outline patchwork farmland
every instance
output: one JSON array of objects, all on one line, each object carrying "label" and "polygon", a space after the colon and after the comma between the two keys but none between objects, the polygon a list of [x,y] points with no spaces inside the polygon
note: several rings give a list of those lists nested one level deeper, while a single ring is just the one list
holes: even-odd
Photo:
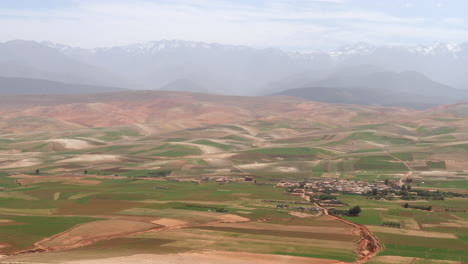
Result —
[{"label": "patchwork farmland", "polygon": [[[245,118],[214,123],[202,122],[171,123],[157,122],[70,127],[52,130],[20,131],[2,130],[0,141],[0,247],[0,263],[111,263],[149,262],[156,257],[167,262],[196,260],[202,263],[273,263],[278,260],[295,263],[466,263],[468,247],[468,175],[467,118],[442,113],[438,117],[422,112],[408,114],[407,110],[384,110],[389,119],[382,123],[380,109],[351,106],[327,106],[329,111],[342,111],[343,115],[332,120],[328,111],[311,114],[307,104],[291,110],[289,102],[283,106],[296,115],[292,118],[272,109],[264,102],[258,102],[264,104],[255,119],[243,112]],[[354,216],[351,212],[357,205],[361,211]],[[359,115],[363,110],[374,114]]]}]

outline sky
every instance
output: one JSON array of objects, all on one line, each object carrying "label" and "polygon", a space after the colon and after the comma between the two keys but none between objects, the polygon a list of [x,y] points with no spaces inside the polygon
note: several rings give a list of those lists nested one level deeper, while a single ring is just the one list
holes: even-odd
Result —
[{"label": "sky", "polygon": [[429,45],[436,42],[451,43],[468,42],[468,1],[464,0],[0,0],[0,42],[18,39],[56,42],[86,48],[122,45],[167,39],[172,39],[249,46],[260,48],[279,48],[287,50],[303,52],[317,49],[328,50],[359,42],[365,42],[376,45],[413,45],[422,44]]}]

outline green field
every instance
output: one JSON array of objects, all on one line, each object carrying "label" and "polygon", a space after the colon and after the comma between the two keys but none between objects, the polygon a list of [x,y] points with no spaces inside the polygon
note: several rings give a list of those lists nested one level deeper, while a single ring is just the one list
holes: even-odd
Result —
[{"label": "green field", "polygon": [[[316,206],[293,192],[303,184],[321,180],[343,180],[360,181],[369,184],[388,184],[388,191],[378,190],[354,194],[341,190],[328,189],[314,190],[311,197],[334,197],[346,205],[335,208],[344,212],[357,204],[363,209],[359,216],[339,215],[343,219],[368,227],[382,243],[383,249],[376,257],[407,257],[414,263],[422,263],[426,260],[467,262],[468,238],[468,167],[466,163],[468,149],[463,141],[464,128],[451,119],[441,119],[431,125],[408,122],[385,124],[364,122],[373,114],[363,113],[352,118],[352,123],[334,124],[309,120],[273,121],[252,121],[227,125],[207,125],[190,128],[182,127],[167,132],[159,126],[150,134],[131,126],[71,129],[73,130],[11,134],[0,140],[0,247],[0,252],[11,253],[34,248],[36,242],[76,227],[90,225],[100,220],[112,221],[116,220],[129,221],[131,225],[140,223],[162,225],[175,221],[173,226],[158,232],[139,232],[97,241],[86,246],[34,255],[27,254],[9,257],[3,263],[27,262],[60,263],[66,260],[96,259],[107,257],[123,257],[138,254],[156,254],[185,253],[199,250],[255,253],[325,259],[352,262],[357,259],[356,249],[359,236],[353,233],[351,226],[322,215],[317,211],[302,209]],[[409,170],[413,171],[402,190],[399,181]],[[290,188],[276,186],[285,182],[297,184]],[[276,208],[280,204],[288,204],[289,208]],[[431,207],[430,212],[420,208]]]}]

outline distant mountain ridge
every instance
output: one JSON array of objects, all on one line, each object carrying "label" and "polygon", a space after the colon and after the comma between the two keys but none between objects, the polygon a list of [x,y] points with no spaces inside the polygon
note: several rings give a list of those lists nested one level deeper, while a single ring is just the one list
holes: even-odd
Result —
[{"label": "distant mountain ridge", "polygon": [[0,95],[48,95],[73,94],[96,93],[115,92],[128,90],[127,89],[112,87],[77,84],[73,84],[51,81],[38,79],[22,78],[16,78],[0,77]]},{"label": "distant mountain ridge", "polygon": [[[468,63],[468,43],[456,44],[436,43],[432,45],[398,46],[394,45],[378,46],[362,43],[347,46],[331,51],[317,51],[306,53],[289,52],[276,49],[257,49],[244,46],[227,45],[177,40],[163,40],[144,43],[127,45],[115,47],[105,47],[90,49],[75,48],[59,44],[47,43],[42,44],[52,47],[73,58],[82,60],[88,63],[99,65],[105,68],[111,67],[105,61],[111,57],[120,58],[112,60],[112,63],[127,61],[138,63],[144,68],[148,66],[154,66],[153,70],[157,72],[164,66],[178,65],[181,69],[180,75],[156,85],[161,86],[171,81],[182,78],[190,79],[204,86],[211,86],[195,69],[188,66],[205,66],[207,71],[223,69],[221,77],[229,77],[224,83],[231,81],[239,81],[240,76],[244,75],[242,82],[245,86],[247,74],[259,78],[258,82],[252,82],[247,86],[256,88],[266,84],[301,72],[315,70],[334,69],[345,66],[372,65],[394,71],[415,71],[420,72],[439,82],[460,88],[468,88],[468,78],[460,74]],[[158,59],[157,63],[147,64],[149,58]],[[244,91],[230,91],[234,93],[244,94]],[[231,64],[232,67],[226,67],[223,63]],[[458,77],[454,82],[454,76]],[[165,60],[171,59],[170,63]],[[113,68],[118,71],[118,67]],[[154,89],[159,87],[150,87]]]},{"label": "distant mountain ridge", "polygon": [[403,93],[399,93],[382,90],[377,90],[366,88],[343,88],[321,87],[308,87],[304,88],[289,89],[272,95],[279,95],[292,96],[307,99],[313,101],[328,103],[345,104],[370,105],[376,105],[398,107],[405,107],[417,109],[428,109],[439,105],[445,103],[449,104],[454,102],[453,98],[430,96],[420,96],[415,94]]},{"label": "distant mountain ridge", "polygon": [[[465,72],[468,67],[468,43],[456,44],[437,43],[433,45],[401,46],[376,46],[364,43],[346,46],[329,52],[319,51],[307,53],[288,52],[277,49],[257,49],[243,46],[227,45],[176,40],[166,40],[112,47],[85,49],[47,42],[39,42],[17,40],[0,44],[0,76],[41,79],[70,83],[104,86],[113,86],[136,89],[160,89],[170,84],[177,84],[177,90],[185,90],[194,91],[194,84],[203,88],[203,92],[238,95],[252,95],[276,93],[283,90],[307,87],[333,87],[338,88],[346,86],[331,83],[331,77],[337,82],[338,78],[332,77],[335,73],[348,74],[341,69],[357,69],[368,64],[366,83],[379,83],[374,88],[386,84],[385,89],[393,90],[402,83],[392,83],[387,80],[370,81],[371,75],[376,79],[383,78],[389,74],[378,75],[382,72],[413,72],[422,74],[432,81],[451,87],[468,89],[468,76]],[[406,93],[423,95],[428,92],[426,86],[417,87],[408,83]],[[355,83],[347,84],[347,88],[368,88],[355,80]],[[179,81],[185,79],[185,84]],[[413,83],[423,83],[421,80]]]},{"label": "distant mountain ridge", "polygon": [[[325,79],[317,81],[311,81],[298,88],[288,89],[272,93],[278,95],[285,95],[298,97],[321,102],[371,105],[398,106],[422,109],[430,108],[442,104],[448,104],[468,100],[468,90],[462,90],[453,88],[433,81],[422,74],[415,72],[398,72],[386,71],[376,72],[370,71],[366,73],[369,68],[365,67],[362,69],[354,69],[346,72],[345,69],[335,72]],[[298,80],[289,80],[290,84],[283,83],[284,86],[290,86]]]},{"label": "distant mountain ridge", "polygon": [[165,85],[158,90],[167,91],[183,91],[192,92],[205,93],[209,93],[209,91],[197,84],[190,80],[186,79],[179,79]]},{"label": "distant mountain ridge", "polygon": [[270,48],[266,49],[260,49],[239,45],[226,45],[215,43],[211,43],[177,40],[162,40],[158,41],[152,41],[144,43],[136,43],[127,45],[110,47],[101,47],[89,49],[78,48],[58,43],[48,42],[41,42],[40,44],[59,50],[66,54],[70,54],[78,50],[94,53],[103,52],[113,50],[120,50],[131,54],[135,53],[148,55],[149,54],[153,55],[166,50],[182,48],[194,48],[215,49],[233,51],[246,51],[250,52],[269,51],[281,54],[286,54],[292,57],[302,57],[312,59],[319,55],[326,55],[337,60],[349,58],[351,56],[371,55],[377,51],[384,49],[403,52],[408,52],[425,56],[439,56],[449,54],[455,58],[461,58],[468,57],[468,42],[459,44],[439,43],[435,43],[431,45],[416,45],[412,46],[392,45],[385,45],[377,46],[362,42],[350,45],[346,45],[338,49],[330,51],[324,51],[318,50],[311,52],[305,53],[282,51],[284,50]]},{"label": "distant mountain ridge", "polygon": [[0,76],[7,77],[32,78],[48,80],[71,83],[76,83],[94,85],[117,86],[126,86],[126,81],[118,75],[95,65],[88,64],[61,53],[60,51],[34,41],[15,40],[0,44]]}]

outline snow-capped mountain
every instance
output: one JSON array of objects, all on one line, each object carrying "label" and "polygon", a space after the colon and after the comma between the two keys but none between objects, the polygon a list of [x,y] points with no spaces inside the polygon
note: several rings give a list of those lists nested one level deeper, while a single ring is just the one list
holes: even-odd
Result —
[{"label": "snow-capped mountain", "polygon": [[327,52],[327,56],[328,55],[337,60],[341,60],[344,58],[354,56],[370,55],[371,54],[375,51],[377,47],[363,42],[361,42],[351,45],[347,45],[340,48],[336,50],[334,50]]},{"label": "snow-capped mountain", "polygon": [[388,51],[403,53],[410,53],[422,56],[449,56],[455,58],[462,58],[468,56],[468,43],[458,44],[439,43],[435,43],[431,45],[416,45],[412,46],[392,45],[377,46],[362,42],[351,45],[347,45],[335,50],[326,53],[335,59],[340,60],[354,56],[367,56],[371,55],[380,49]]},{"label": "snow-capped mountain", "polygon": [[[418,45],[412,46],[390,45],[381,46],[364,43],[358,43],[330,51],[319,51],[308,53],[289,52],[278,49],[259,49],[242,46],[175,40],[160,40],[146,43],[88,49],[78,48],[50,42],[31,42],[27,45],[15,42],[0,43],[0,54],[3,47],[8,46],[9,53],[24,54],[26,45],[29,54],[34,54],[34,49],[40,54],[53,54],[53,59],[41,58],[44,67],[37,66],[38,70],[49,69],[47,74],[37,73],[33,76],[61,75],[60,81],[66,81],[67,76],[76,76],[70,81],[77,82],[81,71],[90,72],[86,68],[98,69],[118,78],[101,78],[99,85],[107,80],[115,86],[115,80],[125,80],[125,87],[140,89],[158,89],[178,80],[186,80],[211,92],[233,94],[257,94],[273,83],[307,84],[308,80],[319,81],[328,77],[341,69],[351,69],[368,64],[370,69],[400,72],[405,71],[414,71],[419,72],[438,82],[458,88],[468,89],[468,76],[465,72],[468,67],[468,43],[456,44],[436,43],[432,45]],[[15,71],[10,67],[0,65],[0,76],[7,74],[18,77],[30,77],[25,69],[35,64],[29,62],[25,55],[18,59],[13,58],[7,62],[19,69]],[[75,67],[50,67],[46,64],[55,61],[59,57]],[[300,78],[304,79],[292,82],[282,82],[282,80]],[[82,83],[93,83],[88,79],[83,78]],[[287,89],[299,87],[283,87]]]},{"label": "snow-capped mountain", "polygon": [[157,89],[175,81],[182,79],[189,80],[206,89],[217,93],[240,94],[252,94],[261,87],[274,80],[284,78],[297,72],[312,70],[319,67],[331,67],[332,62],[329,56],[322,52],[306,54],[287,52],[277,49],[256,49],[244,46],[224,45],[213,43],[205,43],[175,40],[164,40],[138,44],[132,44],[123,46],[88,49],[75,48],[58,44],[48,43],[42,43],[76,60],[101,67],[109,70],[135,82],[135,88]]}]

